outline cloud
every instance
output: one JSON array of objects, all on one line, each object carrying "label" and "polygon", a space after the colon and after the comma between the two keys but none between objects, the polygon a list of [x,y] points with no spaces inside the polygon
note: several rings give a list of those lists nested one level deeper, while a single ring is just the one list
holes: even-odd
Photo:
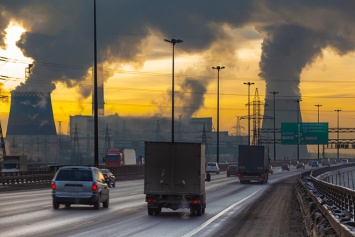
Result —
[{"label": "cloud", "polygon": [[[184,46],[178,49],[187,53],[204,55],[205,68],[221,63],[228,68],[235,67],[237,59],[235,52],[239,42],[230,36],[230,29],[240,29],[247,26],[254,27],[263,36],[262,53],[260,57],[260,77],[266,81],[267,90],[283,91],[289,95],[300,96],[299,84],[302,70],[323,54],[322,50],[328,47],[333,48],[340,56],[354,50],[355,44],[354,14],[355,4],[354,0],[247,0],[232,1],[222,0],[217,3],[211,0],[175,1],[158,0],[154,1],[142,0],[126,1],[101,0],[97,2],[97,30],[98,60],[100,64],[132,65],[136,68],[142,67],[153,50],[147,40],[154,34],[161,38],[184,38]],[[25,83],[20,85],[16,90],[31,90],[52,91],[56,89],[55,82],[63,82],[69,87],[74,87],[88,80],[93,63],[93,1],[81,0],[53,0],[49,1],[39,0],[21,0],[0,2],[0,47],[4,44],[4,29],[12,19],[21,22],[27,30],[18,43],[25,55],[36,59],[36,64],[30,77]],[[191,77],[181,84],[187,88],[193,86]],[[81,89],[81,94],[84,99],[90,95],[90,90]],[[193,85],[211,82],[207,79],[200,80]],[[200,103],[197,108],[203,104],[203,96],[196,100]],[[183,113],[192,114],[196,111],[188,110]],[[187,101],[193,99],[186,96],[181,98]],[[205,74],[211,78],[211,72]],[[285,80],[289,83],[278,83]],[[245,37],[260,37],[255,35]]]}]

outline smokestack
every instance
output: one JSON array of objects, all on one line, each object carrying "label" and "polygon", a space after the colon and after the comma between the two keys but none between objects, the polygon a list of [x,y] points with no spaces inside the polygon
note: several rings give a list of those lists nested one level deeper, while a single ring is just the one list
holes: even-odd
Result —
[{"label": "smokestack", "polygon": [[56,135],[56,131],[53,114],[51,101],[51,97],[49,92],[21,92],[11,91],[11,104],[8,124],[7,129],[7,136],[12,135]]},{"label": "smokestack", "polygon": [[[97,80],[98,80],[97,84],[98,86],[97,91],[98,97],[97,95],[98,105],[98,115],[100,116],[104,116],[104,74],[103,67],[102,65],[98,65],[98,71]],[[92,98],[92,114],[94,115],[94,101]],[[93,93],[91,94],[93,95]],[[93,98],[95,97],[91,97]]]}]

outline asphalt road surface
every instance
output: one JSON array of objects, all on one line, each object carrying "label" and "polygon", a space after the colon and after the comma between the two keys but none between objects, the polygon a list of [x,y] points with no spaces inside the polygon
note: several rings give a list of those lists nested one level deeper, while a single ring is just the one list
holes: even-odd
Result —
[{"label": "asphalt road surface", "polygon": [[123,181],[118,181],[115,188],[110,189],[110,207],[96,210],[89,206],[72,205],[71,209],[61,206],[59,210],[53,210],[51,203],[51,191],[49,187],[45,189],[0,192],[0,237],[34,236],[38,237],[45,236],[82,236],[86,237],[95,236],[160,237],[183,237],[248,236],[306,236],[303,230],[302,218],[299,214],[297,202],[294,198],[293,189],[297,175],[303,171],[294,168],[288,171],[275,170],[275,174],[271,175],[268,184],[241,184],[236,177],[226,177],[225,171],[218,175],[212,175],[212,182],[206,183],[207,201],[206,213],[200,217],[190,216],[188,209],[181,209],[174,211],[170,209],[163,209],[160,216],[148,216],[143,189],[143,180]]},{"label": "asphalt road surface", "polygon": [[270,189],[266,192],[253,203],[249,205],[239,214],[231,219],[229,225],[230,227],[218,236],[255,237],[299,237],[307,236],[302,216],[296,196],[294,187],[296,182],[296,177],[295,176],[280,181],[271,185]]}]

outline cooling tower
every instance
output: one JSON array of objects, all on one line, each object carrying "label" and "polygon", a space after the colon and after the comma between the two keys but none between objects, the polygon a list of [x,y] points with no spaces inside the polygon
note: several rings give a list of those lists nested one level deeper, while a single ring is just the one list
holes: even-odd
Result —
[{"label": "cooling tower", "polygon": [[[295,99],[275,99],[275,118],[276,116],[275,125],[276,130],[281,131],[281,127],[281,123],[286,122],[296,123],[297,122],[301,123],[302,119],[299,102]],[[308,159],[308,151],[306,145],[299,145],[299,151],[297,144],[293,145],[281,145],[281,132],[277,132],[276,135],[276,140],[280,141],[276,145],[276,160],[297,160],[299,152],[299,159]],[[274,118],[274,98],[265,98],[264,116],[267,118]],[[262,129],[273,130],[274,126],[274,119],[264,119],[262,125]],[[273,141],[274,136],[273,132],[269,133],[261,133],[261,139],[264,140],[265,139]],[[273,160],[274,158],[274,148],[273,142],[269,144],[269,149],[270,159]],[[299,117],[298,122],[297,119],[298,115]]]},{"label": "cooling tower", "polygon": [[16,92],[12,91],[11,94],[11,104],[8,124],[7,129],[7,136],[16,135],[56,135],[56,131],[53,114],[50,93],[38,92]]}]

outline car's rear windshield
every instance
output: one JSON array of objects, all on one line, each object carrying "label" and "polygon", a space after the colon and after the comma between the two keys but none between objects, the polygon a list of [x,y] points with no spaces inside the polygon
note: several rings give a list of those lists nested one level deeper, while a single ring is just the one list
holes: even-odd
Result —
[{"label": "car's rear windshield", "polygon": [[92,175],[92,171],[88,170],[60,170],[56,178],[56,181],[93,181]]},{"label": "car's rear windshield", "polygon": [[216,164],[214,163],[209,163],[208,166],[216,166]]}]

